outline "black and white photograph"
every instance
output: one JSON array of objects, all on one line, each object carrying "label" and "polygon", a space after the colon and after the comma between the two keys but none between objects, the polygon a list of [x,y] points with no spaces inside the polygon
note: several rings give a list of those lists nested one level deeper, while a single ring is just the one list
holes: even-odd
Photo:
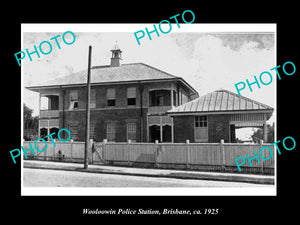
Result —
[{"label": "black and white photograph", "polygon": [[[22,45],[26,50],[25,57],[21,60],[23,80],[23,144],[22,193],[27,194],[47,195],[51,194],[66,195],[65,189],[69,188],[69,194],[92,195],[122,194],[133,195],[276,195],[276,167],[274,150],[276,119],[276,78],[276,72],[272,68],[276,67],[276,24],[214,24],[207,26],[196,24],[183,24],[176,30],[176,24],[172,24],[172,31],[166,34],[160,33],[158,27],[148,24],[77,25],[67,26],[61,25],[23,24],[22,29]],[[134,32],[140,30],[148,34],[138,42]],[[145,27],[155,29],[152,33],[145,31]]]},{"label": "black and white photograph", "polygon": [[282,219],[297,221],[297,204],[293,204],[298,194],[297,176],[299,169],[297,145],[298,122],[297,91],[297,5],[290,2],[197,2],[173,3],[137,2],[40,2],[36,5],[35,1],[24,4],[14,2],[3,9],[2,49],[2,130],[3,140],[2,184],[3,202],[2,219],[11,223],[90,224],[139,222],[144,223],[177,223],[222,224],[244,223],[271,224]]}]

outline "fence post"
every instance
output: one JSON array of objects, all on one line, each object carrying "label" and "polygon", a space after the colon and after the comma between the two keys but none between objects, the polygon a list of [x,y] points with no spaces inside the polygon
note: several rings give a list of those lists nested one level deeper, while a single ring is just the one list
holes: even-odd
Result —
[{"label": "fence post", "polygon": [[221,166],[221,170],[224,171],[225,171],[225,154],[224,145],[224,141],[222,138],[220,141],[220,152]]},{"label": "fence post", "polygon": [[[70,140],[71,145],[70,152],[70,161],[73,162],[73,139]],[[54,150],[54,152],[55,152],[55,151]]]},{"label": "fence post", "polygon": [[189,144],[190,142],[187,138],[186,143],[186,156],[187,160],[186,164],[186,168],[190,168],[189,164],[190,162],[190,148]]},{"label": "fence post", "polygon": [[107,158],[107,152],[106,147],[107,139],[103,139],[103,149],[102,149],[104,161],[105,164],[108,164],[108,159],[107,161],[108,156]]},{"label": "fence post", "polygon": [[[48,150],[44,152],[44,159],[42,160],[48,161],[49,159],[48,160],[49,150]],[[54,142],[52,145],[54,150],[55,147],[54,147],[56,143],[55,144],[55,139],[53,139],[53,143]],[[48,142],[47,143],[48,145]]]},{"label": "fence post", "polygon": [[[264,168],[263,164],[263,161],[265,160],[261,160],[260,173],[263,174],[264,170],[263,166]],[[261,139],[260,138],[259,143],[260,148],[259,151],[261,149],[263,144],[263,140]]]},{"label": "fence post", "polygon": [[94,154],[93,150],[94,140],[93,139],[89,139],[90,144],[89,142],[88,157],[90,152],[91,156],[90,158],[91,160],[91,164],[95,163],[94,162]]},{"label": "fence post", "polygon": [[[51,157],[51,155],[49,154],[50,157],[49,158],[50,158],[50,160],[55,161],[55,152],[56,152],[56,147],[53,147],[52,157]],[[54,145],[53,145],[54,146]],[[52,159],[51,159],[52,158]]]},{"label": "fence post", "polygon": [[130,149],[131,140],[128,140],[127,143],[127,152],[128,150],[127,156],[128,166],[130,166],[131,150],[130,152],[131,147]]},{"label": "fence post", "polygon": [[159,149],[158,142],[159,144],[158,140],[155,140],[156,149],[155,156],[155,167],[158,167],[158,163]]}]

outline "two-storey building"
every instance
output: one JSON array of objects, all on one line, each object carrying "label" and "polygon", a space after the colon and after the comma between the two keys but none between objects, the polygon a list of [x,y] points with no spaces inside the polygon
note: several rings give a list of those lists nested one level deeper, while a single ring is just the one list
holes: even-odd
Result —
[{"label": "two-storey building", "polygon": [[[181,105],[199,97],[197,91],[182,78],[175,76],[143,63],[120,64],[122,51],[116,46],[112,51],[111,64],[103,66],[92,66],[91,71],[90,116],[90,137],[97,141],[101,141],[106,138],[108,141],[123,142],[129,140],[139,142],[153,142],[158,139],[161,142],[173,142],[174,132],[173,117],[168,116],[166,112],[177,106]],[[43,98],[48,100],[47,109],[40,109],[39,118],[39,135],[43,137],[62,128],[67,128],[71,132],[72,140],[83,141],[85,137],[87,86],[87,69],[76,73],[65,76],[43,84],[27,87],[25,88],[39,93],[40,105]]]}]

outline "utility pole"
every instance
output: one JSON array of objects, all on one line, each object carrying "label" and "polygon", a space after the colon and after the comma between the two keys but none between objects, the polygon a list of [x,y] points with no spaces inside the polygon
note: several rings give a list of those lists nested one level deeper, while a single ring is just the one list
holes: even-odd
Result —
[{"label": "utility pole", "polygon": [[84,169],[87,169],[88,167],[88,159],[89,141],[90,123],[90,78],[91,62],[91,58],[92,48],[93,47],[89,46],[88,67],[87,76],[87,90],[86,107],[86,134],[85,143],[84,160]]}]

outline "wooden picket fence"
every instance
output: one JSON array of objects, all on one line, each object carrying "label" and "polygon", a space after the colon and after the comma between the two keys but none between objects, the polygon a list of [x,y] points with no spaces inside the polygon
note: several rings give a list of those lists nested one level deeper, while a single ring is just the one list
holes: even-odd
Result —
[{"label": "wooden picket fence", "polygon": [[[94,157],[92,162],[97,163],[105,162],[109,164],[148,167],[185,169],[211,171],[239,172],[236,164],[235,159],[239,157],[246,157],[247,153],[250,159],[255,156],[254,152],[255,150],[259,156],[259,151],[263,146],[267,146],[271,148],[273,152],[273,157],[268,160],[261,159],[259,164],[257,159],[251,160],[252,166],[251,166],[247,159],[245,164],[241,166],[242,173],[251,173],[274,174],[274,146],[262,143],[257,144],[227,143],[222,142],[218,143],[135,143],[106,143],[104,142],[95,144],[97,155],[102,157]],[[265,159],[269,158],[270,152],[266,150],[260,152]]]},{"label": "wooden picket fence", "polygon": [[[247,160],[245,164],[241,166],[241,173],[274,174],[274,146],[262,143],[258,144],[228,143],[222,142],[218,143],[133,143],[129,142],[125,143],[113,143],[104,141],[102,142],[95,142],[91,145],[91,149],[88,155],[89,163],[94,164],[104,164],[129,166],[138,167],[146,167],[184,169],[195,170],[210,171],[239,172],[236,164],[235,159],[239,157],[246,157],[246,153],[251,158],[255,157],[254,150],[259,156],[259,151],[263,146],[267,146],[271,148],[273,152],[273,156],[268,160],[264,160],[260,159],[260,164],[256,158],[252,160],[252,167]],[[83,162],[84,158],[84,142],[73,142],[63,143],[57,142],[55,147],[49,142],[47,150],[34,156],[28,151],[28,158],[32,159],[77,162]],[[260,152],[265,159],[269,158],[270,152],[266,150]],[[39,149],[43,149],[44,142],[38,142]],[[28,142],[24,142],[24,149],[28,149]]]}]

